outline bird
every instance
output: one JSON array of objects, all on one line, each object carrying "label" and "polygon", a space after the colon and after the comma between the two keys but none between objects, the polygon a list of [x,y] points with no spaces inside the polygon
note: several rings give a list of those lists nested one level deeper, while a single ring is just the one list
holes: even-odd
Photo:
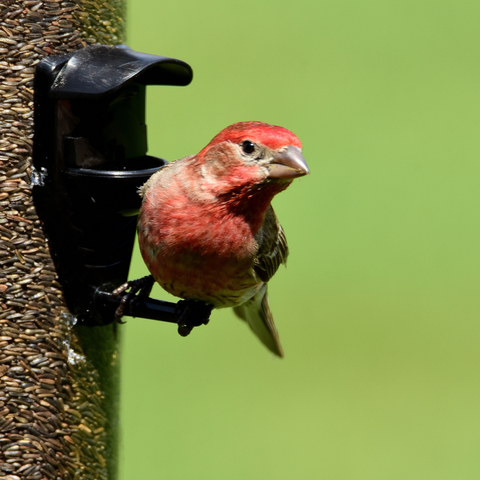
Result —
[{"label": "bird", "polygon": [[142,200],[137,226],[141,255],[154,280],[167,292],[188,301],[203,302],[211,308],[233,307],[235,314],[247,323],[260,340],[272,352],[281,358],[284,354],[268,301],[268,283],[281,264],[286,264],[289,251],[285,234],[271,205],[273,197],[287,188],[295,178],[310,174],[301,150],[303,146],[297,136],[285,128],[258,121],[244,121],[228,126],[215,136],[198,154],[185,157],[170,163],[153,174],[139,190]]}]

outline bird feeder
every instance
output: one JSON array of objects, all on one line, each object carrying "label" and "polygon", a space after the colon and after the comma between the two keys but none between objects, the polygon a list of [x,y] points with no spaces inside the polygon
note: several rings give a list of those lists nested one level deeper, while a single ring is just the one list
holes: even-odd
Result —
[{"label": "bird feeder", "polygon": [[[125,46],[93,45],[66,55],[48,56],[37,65],[35,77],[35,116],[33,190],[34,202],[47,234],[51,252],[68,307],[79,323],[86,325],[103,325],[113,322],[120,300],[110,293],[126,281],[135,237],[136,217],[141,201],[137,190],[152,174],[168,162],[160,158],[147,155],[147,133],[145,121],[145,94],[147,85],[188,85],[192,79],[192,70],[188,64],[176,59],[136,52]],[[175,304],[150,299],[132,306],[131,315],[176,322]]]}]

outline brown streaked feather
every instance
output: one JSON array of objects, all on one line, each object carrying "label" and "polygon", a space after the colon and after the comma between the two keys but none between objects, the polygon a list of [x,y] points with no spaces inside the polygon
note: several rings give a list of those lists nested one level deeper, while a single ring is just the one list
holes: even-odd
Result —
[{"label": "brown streaked feather", "polygon": [[254,262],[254,271],[258,278],[264,282],[268,282],[278,269],[281,264],[286,264],[289,251],[285,234],[279,222],[271,205],[267,209],[263,225],[256,237],[257,242],[259,246],[257,256]]},{"label": "brown streaked feather", "polygon": [[280,357],[284,357],[284,354],[279,337],[269,305],[267,293],[267,284],[265,283],[257,293],[252,298],[241,305],[234,308],[235,314],[243,320],[246,321],[252,330],[265,346],[273,353]]}]

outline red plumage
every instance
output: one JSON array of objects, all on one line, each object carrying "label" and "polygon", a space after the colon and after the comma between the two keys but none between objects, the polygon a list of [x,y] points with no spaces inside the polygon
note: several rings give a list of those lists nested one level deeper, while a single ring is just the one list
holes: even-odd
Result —
[{"label": "red plumage", "polygon": [[283,354],[268,303],[266,285],[281,263],[285,263],[288,252],[285,236],[270,204],[272,197],[286,188],[294,178],[309,173],[301,152],[301,143],[293,133],[283,128],[259,122],[239,122],[224,129],[198,154],[175,161],[154,174],[141,189],[143,200],[138,223],[139,240],[142,256],[154,278],[165,290],[183,299],[201,300],[217,308],[234,307],[237,314],[247,322],[267,347],[279,356]]}]

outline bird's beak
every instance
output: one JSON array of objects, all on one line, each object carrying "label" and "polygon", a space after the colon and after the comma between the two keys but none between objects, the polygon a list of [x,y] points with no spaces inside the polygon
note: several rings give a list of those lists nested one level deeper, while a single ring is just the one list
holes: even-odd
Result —
[{"label": "bird's beak", "polygon": [[309,170],[305,160],[299,148],[289,145],[287,149],[279,152],[275,155],[270,164],[268,178],[283,179],[292,179],[309,174]]}]

